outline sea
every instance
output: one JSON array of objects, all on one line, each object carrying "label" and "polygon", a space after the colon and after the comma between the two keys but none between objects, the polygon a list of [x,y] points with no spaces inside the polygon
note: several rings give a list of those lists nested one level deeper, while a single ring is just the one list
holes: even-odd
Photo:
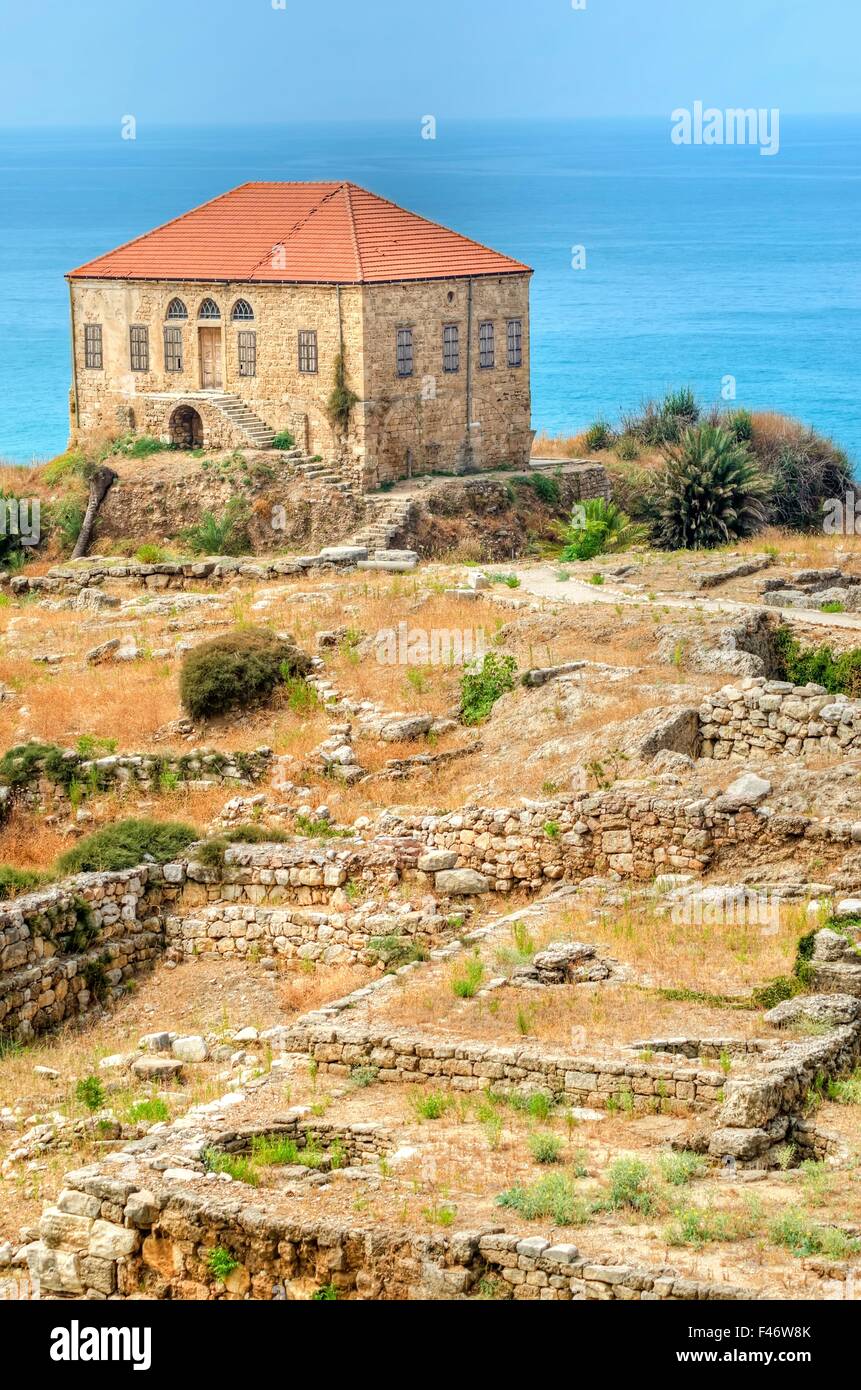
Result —
[{"label": "sea", "polygon": [[537,430],[573,435],[599,417],[611,421],[675,386],[692,386],[703,401],[787,412],[835,439],[857,463],[861,450],[861,117],[781,117],[779,153],[765,156],[757,146],[673,144],[670,119],[430,123],[416,119],[371,123],[204,127],[137,126],[134,139],[123,138],[123,127],[0,130],[0,458],[23,463],[53,456],[66,445],[70,372],[66,271],[243,181],[347,178],[532,265],[532,420]]}]

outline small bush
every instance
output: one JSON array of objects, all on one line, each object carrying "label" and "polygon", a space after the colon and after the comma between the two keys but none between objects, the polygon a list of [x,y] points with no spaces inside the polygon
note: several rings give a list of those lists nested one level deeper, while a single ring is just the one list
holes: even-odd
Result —
[{"label": "small bush", "polygon": [[423,1092],[414,1094],[410,1098],[410,1103],[418,1118],[422,1119],[433,1120],[439,1119],[452,1104],[451,1099],[440,1092]]},{"label": "small bush", "polygon": [[170,1121],[170,1112],[166,1103],[161,1099],[157,1097],[136,1102],[129,1107],[128,1114],[129,1123],[142,1123],[152,1124]]},{"label": "small bush", "polygon": [[621,1158],[612,1163],[609,1170],[609,1190],[605,1205],[611,1210],[628,1209],[647,1215],[651,1213],[655,1205],[654,1183],[647,1165],[640,1160],[632,1158]]},{"label": "small bush", "polygon": [[65,873],[114,871],[136,867],[146,862],[166,863],[179,857],[191,842],[198,838],[198,832],[191,826],[177,822],[164,822],[147,819],[129,819],[112,824],[86,837],[58,860],[58,868]]},{"label": "small bush", "polygon": [[475,996],[482,982],[484,974],[484,968],[479,958],[475,957],[468,961],[462,973],[457,972],[452,976],[451,985],[453,994],[459,998],[471,998]]},{"label": "small bush", "polygon": [[104,1088],[99,1078],[94,1075],[90,1075],[78,1081],[75,1091],[76,1100],[92,1112],[100,1111],[105,1106],[105,1093]]},{"label": "small bush", "polygon": [[686,1151],[661,1155],[659,1162],[662,1176],[667,1183],[676,1186],[686,1185],[694,1179],[702,1176],[707,1168],[707,1162],[702,1156]]},{"label": "small bush", "polygon": [[185,655],[180,676],[180,692],[183,705],[193,719],[211,718],[236,708],[246,709],[262,702],[287,678],[306,675],[311,662],[291,644],[267,629],[244,628],[194,647]]},{"label": "small bush", "polygon": [[319,1286],[312,1295],[312,1301],[338,1301],[338,1291],[334,1283],[330,1282],[326,1284]]},{"label": "small bush", "polygon": [[290,450],[294,448],[296,442],[294,437],[289,430],[283,430],[278,432],[274,435],[271,447],[277,450]]},{"label": "small bush", "polygon": [[162,547],[153,543],[144,543],[136,549],[134,558],[139,562],[143,564],[157,564],[165,562],[169,559],[169,553]]},{"label": "small bush", "polygon": [[205,1149],[202,1155],[202,1160],[207,1171],[226,1174],[236,1181],[252,1186],[257,1186],[259,1182],[259,1176],[249,1158],[244,1156],[222,1153],[212,1149]]},{"label": "small bush", "polygon": [[499,1194],[496,1199],[498,1205],[516,1211],[527,1220],[550,1219],[557,1226],[571,1226],[581,1224],[588,1219],[588,1208],[578,1195],[574,1186],[574,1179],[571,1174],[560,1172],[546,1175],[533,1184],[526,1186],[519,1184]]},{"label": "small bush", "polygon": [[861,696],[861,649],[855,648],[835,654],[831,647],[824,645],[804,648],[788,627],[781,625],[774,634],[779,666],[778,674],[780,678],[797,685],[812,683],[820,684],[831,693],[841,693],[856,697]]},{"label": "small bush", "polygon": [[502,656],[491,652],[484,656],[481,666],[466,670],[461,679],[460,719],[463,724],[469,726],[478,724],[488,717],[495,703],[501,696],[515,687],[516,662],[513,656]]},{"label": "small bush", "polygon": [[613,441],[613,433],[612,428],[606,420],[598,419],[586,430],[585,437],[586,447],[593,452],[609,448]]},{"label": "small bush", "polygon": [[219,1282],[225,1282],[231,1273],[238,1267],[239,1263],[226,1247],[218,1246],[210,1251],[207,1262],[210,1273]]},{"label": "small bush", "polygon": [[555,1164],[559,1162],[562,1146],[562,1140],[556,1135],[550,1133],[542,1132],[531,1135],[528,1142],[531,1154],[535,1162],[541,1164]]},{"label": "small bush", "polygon": [[204,512],[200,522],[182,534],[182,538],[192,553],[209,556],[247,554],[251,548],[248,533],[250,514],[246,501],[241,498],[231,498],[220,520],[212,511]]},{"label": "small bush", "polygon": [[824,1255],[831,1259],[844,1259],[861,1250],[861,1241],[850,1237],[837,1228],[817,1225],[799,1208],[790,1208],[779,1216],[769,1227],[769,1236],[772,1242],[782,1246],[798,1257],[807,1257],[815,1255]]},{"label": "small bush", "polygon": [[644,540],[647,533],[642,526],[632,523],[630,519],[618,506],[601,498],[594,498],[582,504],[576,504],[565,536],[566,543],[559,558],[564,562],[592,559],[601,554],[625,549]]}]

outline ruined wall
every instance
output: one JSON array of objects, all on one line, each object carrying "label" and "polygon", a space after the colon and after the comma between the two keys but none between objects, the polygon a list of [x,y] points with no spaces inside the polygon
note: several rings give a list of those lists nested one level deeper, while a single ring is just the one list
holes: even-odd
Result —
[{"label": "ruined wall", "polygon": [[754,750],[762,750],[771,756],[839,758],[843,753],[857,753],[861,748],[861,701],[828,693],[824,687],[814,684],[795,688],[791,683],[754,677],[705,696],[699,709],[700,729],[700,757],[720,759],[749,756]]},{"label": "ruined wall", "polygon": [[[729,1284],[707,1284],[683,1278],[670,1266],[606,1265],[583,1258],[575,1245],[553,1244],[542,1236],[507,1233],[461,1232],[448,1236],[290,1220],[258,1205],[205,1197],[187,1187],[179,1193],[160,1180],[144,1188],[137,1182],[105,1173],[94,1167],[70,1173],[54,1207],[46,1208],[40,1223],[40,1240],[29,1247],[29,1270],[45,1296],[75,1299],[141,1295],[178,1300],[310,1300],[321,1286],[335,1289],[337,1298],[360,1300],[462,1299],[479,1296],[505,1299],[553,1301],[608,1299],[749,1299],[759,1295]],[[229,1252],[237,1264],[222,1283],[210,1272],[209,1257],[216,1246]]]}]

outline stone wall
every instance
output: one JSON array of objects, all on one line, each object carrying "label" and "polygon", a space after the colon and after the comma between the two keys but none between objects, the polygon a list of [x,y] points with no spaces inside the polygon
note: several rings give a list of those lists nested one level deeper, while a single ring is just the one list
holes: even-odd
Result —
[{"label": "stone wall", "polygon": [[502,1090],[546,1090],[568,1105],[605,1107],[608,1099],[630,1093],[635,1111],[659,1110],[661,1103],[677,1102],[694,1109],[713,1108],[724,1088],[723,1073],[670,1060],[645,1062],[631,1059],[554,1052],[534,1044],[511,1047],[444,1039],[430,1034],[363,1024],[317,1023],[308,1015],[284,1038],[287,1048],[309,1054],[325,1072],[346,1076],[356,1067],[375,1067],[378,1081],[422,1083],[434,1081],[465,1091],[478,1091],[491,1087]]},{"label": "stone wall", "polygon": [[114,754],[99,758],[87,758],[70,749],[52,749],[51,753],[30,761],[26,750],[37,745],[19,745],[22,755],[21,770],[12,786],[0,782],[0,821],[20,804],[32,810],[72,811],[69,788],[77,783],[87,790],[105,791],[115,787],[128,787],[147,790],[179,783],[212,786],[228,783],[247,787],[259,782],[271,772],[275,756],[271,749],[264,748],[228,754],[213,749],[197,748],[183,754]]},{"label": "stone wall", "polygon": [[[252,284],[237,282],[222,285],[180,282],[76,280],[71,283],[75,336],[77,419],[73,412],[72,433],[84,440],[103,434],[120,434],[132,429],[169,440],[168,425],[172,411],[185,400],[203,417],[205,448],[231,448],[248,444],[219,411],[194,395],[202,387],[198,329],[216,327],[222,335],[222,391],[239,396],[274,432],[290,429],[300,447],[312,454],[333,455],[340,447],[326,412],[340,340],[339,311],[350,383],[360,395],[364,372],[360,287]],[[188,320],[173,323],[183,335],[183,371],[165,372],[163,333],[168,302],[178,296],[188,309]],[[148,325],[150,371],[130,371],[129,325]],[[102,323],[104,369],[95,371],[84,367],[84,324]],[[318,330],[318,373],[309,375],[298,371],[298,330]],[[251,329],[257,334],[257,376],[239,376],[237,332]],[[198,309],[203,298],[214,298],[222,314],[219,321],[198,322]],[[248,299],[255,313],[254,322],[232,322],[232,308],[238,298]]]},{"label": "stone wall", "polygon": [[762,677],[751,677],[704,697],[699,710],[700,728],[700,757],[721,759],[739,757],[747,758],[758,749],[771,756],[835,758],[861,750],[861,701],[827,692],[824,687],[812,683],[802,687]]},{"label": "stone wall", "polygon": [[[242,1200],[214,1199],[191,1190],[174,1191],[162,1180],[142,1188],[137,1181],[89,1167],[66,1174],[66,1186],[40,1220],[40,1238],[28,1248],[28,1267],[43,1296],[77,1299],[145,1296],[177,1300],[309,1300],[325,1285],[343,1299],[385,1301],[489,1298],[548,1301],[632,1300],[736,1300],[756,1298],[758,1293],[725,1283],[711,1284],[683,1278],[673,1267],[610,1264],[584,1258],[574,1245],[554,1244],[540,1235],[468,1232],[425,1236],[389,1227],[365,1229],[326,1222],[298,1222]],[[223,1283],[217,1280],[208,1264],[215,1248],[229,1252],[236,1264]]]},{"label": "stone wall", "polygon": [[152,965],[163,950],[162,911],[177,891],[164,881],[160,868],[144,865],[137,869],[109,874],[85,874],[57,886],[0,905],[0,1033],[25,1039],[99,1006],[107,998],[118,995],[137,972]]},{"label": "stone wall", "polygon": [[[431,472],[461,472],[506,464],[526,468],[532,444],[530,388],[529,274],[365,286],[364,294],[364,399],[357,411],[357,427],[364,457],[363,482],[373,487],[387,480]],[[414,376],[404,379],[397,376],[396,331],[408,327],[413,331]],[[460,369],[455,373],[443,372],[443,325],[459,327]],[[479,322],[491,319],[495,328],[495,368],[479,367]],[[507,322],[514,317],[522,320],[522,366],[507,367]]]}]

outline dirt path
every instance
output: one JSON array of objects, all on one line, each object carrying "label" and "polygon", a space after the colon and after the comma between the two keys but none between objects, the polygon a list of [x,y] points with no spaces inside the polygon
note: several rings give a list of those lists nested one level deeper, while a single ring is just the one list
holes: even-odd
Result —
[{"label": "dirt path", "polygon": [[[627,587],[611,587],[606,584],[596,585],[573,578],[561,582],[557,577],[558,567],[542,566],[519,567],[489,565],[488,570],[514,574],[520,580],[520,591],[539,597],[575,605],[592,604],[635,606],[642,605],[729,615],[746,614],[764,606],[760,603],[724,598],[708,598],[697,593],[679,594],[657,594],[651,599],[643,591],[631,592]],[[825,613],[817,610],[776,607],[767,609],[785,620],[832,629],[840,628],[861,631],[861,613]]]}]

